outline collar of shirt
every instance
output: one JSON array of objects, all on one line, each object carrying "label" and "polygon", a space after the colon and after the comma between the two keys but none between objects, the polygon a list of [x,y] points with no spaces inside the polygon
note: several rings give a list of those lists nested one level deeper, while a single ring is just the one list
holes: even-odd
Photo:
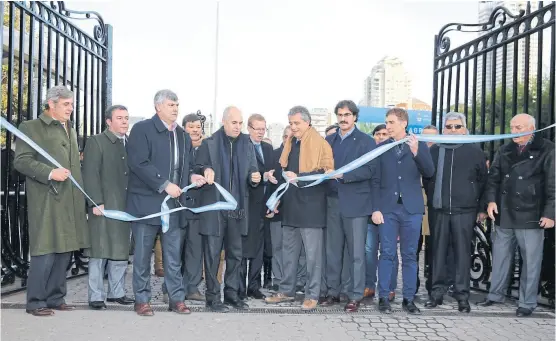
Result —
[{"label": "collar of shirt", "polygon": [[341,132],[339,129],[337,133],[340,138],[342,141],[350,135],[352,134],[355,129],[355,125],[354,125],[351,130],[349,130],[346,134],[345,133],[342,137]]},{"label": "collar of shirt", "polygon": [[260,142],[256,142],[251,138],[250,138],[252,143],[257,146],[258,145],[262,144]]},{"label": "collar of shirt", "polygon": [[162,122],[166,128],[170,131],[174,131],[176,129],[177,125],[177,124],[178,123],[174,122],[170,125],[169,126],[166,122],[162,121]]}]

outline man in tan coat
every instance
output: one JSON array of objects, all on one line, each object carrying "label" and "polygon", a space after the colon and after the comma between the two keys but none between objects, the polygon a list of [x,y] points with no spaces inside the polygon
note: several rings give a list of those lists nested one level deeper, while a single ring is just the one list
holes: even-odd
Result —
[{"label": "man in tan coat", "polygon": [[31,257],[27,285],[27,313],[37,316],[49,316],[54,315],[53,309],[67,311],[75,308],[66,304],[64,298],[66,294],[66,271],[70,262],[72,252],[89,246],[84,196],[69,179],[70,173],[82,187],[82,180],[76,130],[71,127],[70,117],[73,110],[73,93],[63,86],[57,86],[47,90],[43,113],[38,118],[23,122],[19,129],[64,167],[59,169],[24,141],[17,141],[14,162],[15,169],[26,176],[26,189],[27,193],[30,248]]}]

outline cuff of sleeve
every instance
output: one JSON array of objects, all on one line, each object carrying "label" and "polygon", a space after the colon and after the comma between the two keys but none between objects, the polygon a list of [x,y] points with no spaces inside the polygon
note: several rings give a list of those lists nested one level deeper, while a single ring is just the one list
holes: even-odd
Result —
[{"label": "cuff of sleeve", "polygon": [[50,181],[51,180],[52,172],[54,171],[50,171],[49,175],[48,176],[48,180]]},{"label": "cuff of sleeve", "polygon": [[158,192],[161,193],[163,192],[170,182],[167,180],[158,188]]}]

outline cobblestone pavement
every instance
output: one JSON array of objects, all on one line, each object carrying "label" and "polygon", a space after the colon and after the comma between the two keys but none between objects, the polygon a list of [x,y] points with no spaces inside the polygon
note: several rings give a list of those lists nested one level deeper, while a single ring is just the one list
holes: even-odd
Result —
[{"label": "cobblestone pavement", "polygon": [[[418,316],[409,316],[401,310],[401,295],[399,291],[392,306],[394,313],[388,316],[378,313],[376,300],[368,300],[356,315],[343,313],[343,304],[333,307],[320,307],[314,312],[306,313],[299,310],[303,296],[298,296],[295,302],[269,306],[260,300],[247,300],[251,310],[244,312],[232,311],[226,315],[206,312],[203,302],[186,301],[194,313],[186,317],[167,312],[167,307],[162,300],[162,279],[152,275],[151,279],[152,291],[152,301],[155,316],[150,318],[139,317],[134,314],[131,307],[108,303],[108,311],[90,311],[87,306],[87,276],[68,281],[67,303],[78,305],[76,312],[58,312],[53,318],[36,318],[24,313],[25,292],[2,297],[2,339],[11,341],[28,340],[60,340],[60,336],[86,340],[147,340],[162,339],[166,341],[187,339],[194,340],[404,340],[522,340],[530,341],[539,340],[547,341],[555,340],[555,311],[539,306],[531,318],[515,318],[516,301],[510,300],[503,304],[485,308],[477,307],[472,303],[484,299],[484,294],[471,292],[472,313],[464,315],[458,312],[456,301],[447,296],[443,305],[433,309],[425,309],[423,305],[427,297],[423,285],[415,300],[423,313]],[[132,296],[130,265],[126,280],[126,288],[128,295]]]}]

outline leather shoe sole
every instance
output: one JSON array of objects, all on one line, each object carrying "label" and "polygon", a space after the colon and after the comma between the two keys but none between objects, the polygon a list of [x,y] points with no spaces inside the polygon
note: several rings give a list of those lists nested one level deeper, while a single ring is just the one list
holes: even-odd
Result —
[{"label": "leather shoe sole", "polygon": [[214,304],[212,305],[206,305],[207,308],[213,312],[224,313],[230,312],[229,311],[229,307],[225,306],[227,305],[219,304]]},{"label": "leather shoe sole", "polygon": [[101,310],[106,309],[106,304],[102,301],[91,301],[93,302],[89,302],[89,307],[92,309],[97,310]]},{"label": "leather shoe sole", "polygon": [[240,310],[248,310],[249,308],[249,306],[245,303],[242,301],[226,301],[225,299],[224,304],[230,306],[235,309]]},{"label": "leather shoe sole", "polygon": [[45,317],[52,316],[55,314],[54,311],[48,308],[38,308],[36,309],[29,310],[28,308],[25,312],[34,316],[41,317]]},{"label": "leather shoe sole", "polygon": [[135,300],[127,297],[125,296],[118,298],[107,298],[107,302],[116,303],[123,305],[130,305],[135,303]]}]

